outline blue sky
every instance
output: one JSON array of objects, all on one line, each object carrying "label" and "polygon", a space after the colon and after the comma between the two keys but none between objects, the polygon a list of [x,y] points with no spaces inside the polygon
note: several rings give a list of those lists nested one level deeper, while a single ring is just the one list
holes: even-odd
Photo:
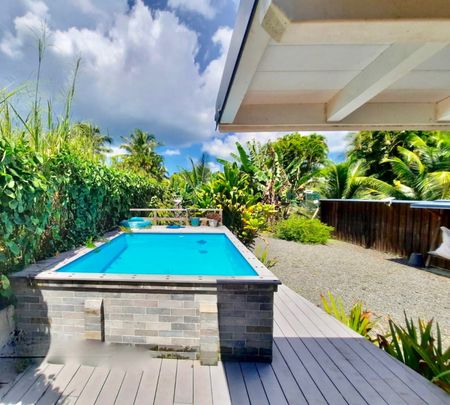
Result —
[{"label": "blue sky", "polygon": [[[237,10],[237,0],[0,0],[0,88],[26,85],[19,103],[27,103],[36,71],[37,59],[36,41],[42,31],[47,32],[47,43],[42,72],[42,101],[51,100],[56,109],[60,108],[77,58],[81,59],[72,119],[93,121],[114,138],[114,153],[118,153],[122,135],[126,136],[136,127],[155,134],[166,146],[161,149],[170,172],[187,165],[189,157],[198,158],[203,151],[211,155],[211,167],[216,170],[215,157],[228,158],[236,141],[243,142],[256,138],[263,142],[280,137],[282,133],[219,134],[214,128],[214,106]],[[326,133],[332,158],[340,158],[346,146],[345,133]]]}]

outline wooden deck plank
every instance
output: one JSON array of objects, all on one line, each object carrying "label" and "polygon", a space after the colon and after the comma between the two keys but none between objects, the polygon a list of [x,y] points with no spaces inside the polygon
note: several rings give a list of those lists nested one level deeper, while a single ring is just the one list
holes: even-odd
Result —
[{"label": "wooden deck plank", "polygon": [[194,396],[194,405],[212,405],[213,401],[212,393],[211,388],[211,382],[210,375],[209,366],[202,366],[199,361],[194,361],[194,386],[193,390]]},{"label": "wooden deck plank", "polygon": [[[295,370],[294,374],[300,381],[298,382],[306,398],[314,402],[323,403],[327,400],[328,402],[332,401],[337,404],[345,404],[346,402],[331,380],[310,352],[301,339],[297,337],[295,332],[285,318],[278,313],[278,309],[274,309],[278,315],[274,327],[275,340],[280,348],[280,350],[285,352],[284,357],[290,359],[290,362],[295,363],[301,362],[301,365],[296,367],[292,364],[291,368]],[[297,371],[299,367],[303,367],[305,371],[301,372]],[[320,382],[320,384],[315,383],[315,381]]]},{"label": "wooden deck plank", "polygon": [[39,366],[28,368],[24,373],[23,377],[12,387],[2,399],[2,403],[8,404],[12,404],[19,403],[21,399],[30,388],[33,384],[38,378],[41,372],[45,371],[45,369],[49,364],[45,363]]},{"label": "wooden deck plank", "polygon": [[193,382],[194,376],[193,367],[194,365],[192,360],[178,360],[177,365],[177,373],[175,389],[175,396],[174,402],[177,404],[193,404]]},{"label": "wooden deck plank", "polygon": [[226,373],[231,400],[233,404],[246,405],[250,405],[250,403],[239,363],[237,362],[225,362],[224,365]]},{"label": "wooden deck plank", "polygon": [[347,377],[337,366],[321,346],[318,339],[311,335],[303,324],[299,322],[297,318],[293,314],[288,306],[277,296],[276,304],[277,310],[280,315],[282,313],[284,318],[288,321],[290,325],[295,331],[299,330],[299,335],[302,341],[325,372],[348,403],[358,405],[366,403],[364,399],[356,389],[350,382]]},{"label": "wooden deck plank", "polygon": [[269,403],[265,391],[254,363],[247,363],[241,362],[241,369],[247,389],[248,395],[252,404],[265,405],[269,405]]},{"label": "wooden deck plank", "polygon": [[114,405],[125,405],[134,404],[137,393],[143,373],[142,370],[136,370],[132,369],[127,371],[124,378]]},{"label": "wooden deck plank", "polygon": [[162,361],[158,384],[157,386],[155,399],[154,403],[160,405],[172,405],[174,401],[175,381],[176,381],[177,361],[167,359],[163,359]]},{"label": "wooden deck plank", "polygon": [[30,388],[21,399],[20,403],[27,404],[36,404],[39,400],[42,397],[53,380],[55,380],[58,374],[62,369],[64,365],[56,364],[48,364],[45,370],[41,371],[39,377],[35,380],[33,384]]},{"label": "wooden deck plank", "polygon": [[361,344],[367,342],[358,342],[358,346],[361,346],[374,354],[377,359],[377,361],[383,364],[388,368],[400,379],[418,395],[421,399],[433,404],[437,404],[448,405],[449,403],[448,395],[442,390],[421,376],[413,370],[404,365],[394,358],[392,358],[386,353],[382,352],[382,356],[377,352],[382,351],[373,345]]},{"label": "wooden deck plank", "polygon": [[146,369],[144,369],[140,384],[135,401],[135,405],[153,404],[156,392],[161,367],[162,359],[149,359],[147,363]]},{"label": "wooden deck plank", "polygon": [[273,348],[273,360],[271,365],[275,375],[281,387],[282,387],[283,393],[289,404],[295,403],[300,404],[308,404],[302,392],[299,387],[297,382],[290,370],[276,343]]},{"label": "wooden deck plank", "polygon": [[57,404],[69,404],[75,403],[84,388],[84,387],[94,371],[94,367],[83,365],[78,369],[75,375],[66,388],[63,392]]},{"label": "wooden deck plank", "polygon": [[72,379],[81,365],[74,363],[67,363],[63,368],[58,374],[53,382],[49,386],[44,394],[37,403],[39,405],[52,405],[56,403],[62,394],[65,389]]},{"label": "wooden deck plank", "polygon": [[83,405],[93,405],[96,401],[101,390],[105,382],[110,371],[107,367],[96,367],[81,393],[77,401],[78,404]]},{"label": "wooden deck plank", "polygon": [[99,405],[104,405],[113,404],[115,402],[125,376],[125,371],[117,368],[112,368],[99,394],[95,403]]},{"label": "wooden deck plank", "polygon": [[38,367],[35,365],[31,365],[33,366],[30,366],[25,370],[21,373],[17,375],[16,376],[13,381],[10,382],[4,385],[0,390],[0,399],[4,397],[19,381],[20,380],[25,376],[27,371],[30,369]]},{"label": "wooden deck plank", "polygon": [[272,368],[271,364],[265,363],[256,363],[256,367],[260,378],[264,388],[268,400],[271,405],[288,405],[282,389],[280,385]]},{"label": "wooden deck plank", "polygon": [[391,386],[387,382],[387,381],[378,374],[355,352],[341,339],[333,339],[332,343],[359,372],[364,376],[383,398],[388,403],[403,404],[407,404],[411,405],[417,402],[418,398],[408,396],[408,401],[403,400],[401,396],[393,390]]},{"label": "wooden deck plank", "polygon": [[[343,338],[337,339],[331,339],[332,343],[339,346],[347,359],[356,367],[363,368],[368,380],[372,384],[379,387],[379,392],[390,404],[393,400],[397,403],[419,404],[424,402],[419,397],[394,374],[388,369],[379,363],[378,358],[369,353],[359,350],[358,351],[359,343],[364,341],[361,336],[351,337],[348,335],[354,335],[353,331],[349,332],[346,327],[312,304],[288,289],[288,292],[294,300],[298,297],[298,302],[293,302],[300,312],[303,306],[310,306],[313,315],[312,320],[326,332],[332,331]],[[354,353],[357,357],[352,357]]]},{"label": "wooden deck plank", "polygon": [[[316,381],[322,393],[326,398],[328,403],[345,403],[348,401],[353,402],[355,395],[355,390],[340,371],[334,365],[314,339],[302,337],[303,338],[289,337],[289,343],[298,353],[299,358],[308,360],[308,370],[313,376],[313,380]],[[281,316],[279,312],[277,322],[281,322]],[[281,338],[280,346],[283,341]],[[306,346],[305,350],[302,346]]]},{"label": "wooden deck plank", "polygon": [[[339,337],[332,337],[328,338],[327,334],[322,332],[309,318],[306,310],[303,307],[301,310],[304,316],[301,317],[301,321],[316,340],[318,344],[337,367],[359,393],[364,400],[369,403],[383,403],[385,402],[379,393],[374,389],[370,383],[340,352],[334,345],[332,345],[329,339],[343,339]],[[291,308],[292,314],[295,316],[296,311],[292,311],[292,299],[287,295],[281,295],[277,298],[283,301],[286,306]],[[297,317],[297,322],[301,322],[300,321]]]},{"label": "wooden deck plank", "polygon": [[[293,298],[291,302],[301,310],[305,307],[309,307],[312,311],[307,314],[315,319],[316,325],[326,332],[331,331],[339,336],[353,336],[359,339],[345,340],[347,344],[351,349],[359,354],[375,371],[380,370],[378,374],[383,375],[387,369],[391,371],[392,376],[399,380],[390,384],[397,393],[401,395],[407,402],[416,403],[419,398],[419,402],[425,400],[434,403],[448,403],[448,396],[439,388],[421,376],[413,370],[404,365],[386,353],[382,351],[353,331],[324,312],[302,297],[286,287],[283,287],[282,292],[287,294]],[[366,361],[368,352],[372,354],[372,358],[370,362]],[[405,393],[404,386],[408,387],[409,394]]]},{"label": "wooden deck plank", "polygon": [[219,361],[217,366],[209,368],[210,372],[213,401],[213,405],[231,405],[231,400],[228,388],[226,376],[223,363]]}]

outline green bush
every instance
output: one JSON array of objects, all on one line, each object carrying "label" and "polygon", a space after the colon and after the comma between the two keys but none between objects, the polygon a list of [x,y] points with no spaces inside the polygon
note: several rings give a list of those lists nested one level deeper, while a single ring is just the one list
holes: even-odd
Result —
[{"label": "green bush", "polygon": [[152,179],[107,166],[99,161],[88,159],[66,149],[49,156],[44,156],[28,146],[26,142],[9,140],[0,135],[0,274],[6,274],[32,262],[84,244],[89,237],[96,238],[112,228],[122,219],[128,216],[128,210],[134,206],[151,206],[158,205],[158,201],[164,198],[165,188]]},{"label": "green bush", "polygon": [[311,244],[323,244],[327,242],[331,235],[333,228],[324,224],[317,219],[310,219],[298,216],[291,216],[291,217],[278,223],[275,228],[275,236],[281,239]]}]

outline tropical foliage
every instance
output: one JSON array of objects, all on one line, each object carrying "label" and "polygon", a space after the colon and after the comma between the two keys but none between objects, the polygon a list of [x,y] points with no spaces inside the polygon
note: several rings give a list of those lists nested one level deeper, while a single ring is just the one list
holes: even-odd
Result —
[{"label": "tropical foliage", "polygon": [[386,197],[395,191],[390,185],[372,176],[367,176],[367,164],[362,160],[354,161],[348,160],[341,163],[329,163],[326,167],[321,170],[320,189],[321,195],[326,198],[339,199],[372,198],[379,198]]},{"label": "tropical foliage", "polygon": [[251,177],[246,173],[240,170],[236,162],[232,163],[224,162],[223,172],[219,172],[214,175],[211,181],[203,185],[197,194],[196,204],[201,208],[215,207],[223,209],[223,221],[243,242],[249,245],[252,244],[258,233],[267,228],[270,216],[274,213],[273,206],[269,204],[265,204],[261,202],[261,195],[252,186]]},{"label": "tropical foliage", "polygon": [[373,317],[372,313],[363,309],[363,304],[360,302],[355,303],[351,308],[348,314],[346,312],[344,308],[343,302],[341,297],[335,298],[331,292],[327,292],[327,298],[325,295],[321,295],[322,304],[325,311],[350,328],[364,337],[369,340],[373,340],[370,334],[371,330],[373,329],[377,322]]},{"label": "tropical foliage", "polygon": [[[167,195],[164,185],[152,176],[133,170],[126,166],[117,168],[105,164],[110,138],[94,125],[84,122],[70,123],[71,104],[75,93],[75,79],[81,62],[77,61],[71,86],[68,91],[63,113],[57,118],[49,102],[45,109],[40,106],[39,83],[35,87],[36,94],[29,113],[23,116],[13,103],[21,93],[17,91],[0,93],[0,296],[7,296],[9,284],[6,274],[34,261],[83,244],[111,229],[121,219],[127,215],[131,206],[158,206]],[[39,40],[39,71],[44,45]]]},{"label": "tropical foliage", "polygon": [[388,353],[450,393],[450,347],[444,349],[439,324],[436,324],[436,333],[433,332],[433,320],[425,322],[420,319],[418,321],[418,329],[413,320],[408,318],[405,313],[405,327],[397,324],[391,320],[389,322],[390,334],[386,336],[378,335],[377,339],[380,347]]},{"label": "tropical foliage", "polygon": [[139,129],[137,129],[128,137],[122,137],[125,143],[120,146],[127,153],[119,156],[116,156],[114,161],[115,165],[121,168],[131,169],[145,176],[150,176],[159,180],[162,180],[166,174],[166,170],[163,164],[163,157],[154,150],[162,144],[156,140],[155,136]]},{"label": "tropical foliage", "polygon": [[292,215],[288,219],[282,220],[276,225],[275,232],[275,236],[281,239],[311,244],[325,244],[330,239],[333,228],[324,224],[317,219],[313,219]]},{"label": "tropical foliage", "polygon": [[33,261],[82,244],[91,236],[98,236],[108,230],[126,215],[129,207],[155,204],[155,199],[162,198],[164,194],[162,187],[154,180],[121,170],[108,167],[103,164],[86,158],[75,152],[65,149],[54,155],[45,156],[36,151],[25,141],[10,140],[0,136],[0,187],[1,191],[0,236],[0,271],[4,273]]},{"label": "tropical foliage", "polygon": [[399,156],[387,159],[383,162],[390,164],[392,172],[395,176],[395,180],[393,181],[394,189],[391,194],[397,197],[405,199],[427,200],[442,199],[446,199],[450,198],[450,134],[438,132],[425,139],[413,134],[409,139],[409,148],[399,147],[397,149]]}]

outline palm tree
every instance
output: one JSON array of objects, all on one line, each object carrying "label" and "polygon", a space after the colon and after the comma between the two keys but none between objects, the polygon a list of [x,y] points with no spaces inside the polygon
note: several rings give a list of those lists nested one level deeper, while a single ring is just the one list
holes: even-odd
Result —
[{"label": "palm tree", "polygon": [[386,183],[373,177],[366,176],[367,170],[367,165],[362,160],[354,161],[349,160],[344,162],[336,164],[330,164],[321,171],[321,193],[324,197],[332,199],[376,198],[381,198],[397,194],[395,188]]},{"label": "palm tree", "polygon": [[410,138],[409,143],[411,150],[402,147],[398,147],[398,151],[399,157],[385,159],[383,162],[390,163],[392,170],[396,177],[394,181],[394,187],[398,195],[404,199],[430,200],[450,198],[450,134],[446,132],[438,132],[433,134],[430,138],[426,140],[416,135]]},{"label": "palm tree", "polygon": [[190,157],[191,168],[190,170],[186,169],[182,169],[180,172],[181,177],[185,180],[189,192],[195,191],[196,189],[209,181],[211,177],[211,171],[208,165],[208,155],[204,152],[198,162],[196,162]]},{"label": "palm tree", "polygon": [[98,155],[103,157],[105,153],[111,152],[111,150],[106,144],[112,144],[112,138],[108,135],[102,134],[99,127],[87,122],[79,122],[74,124],[71,130],[74,138],[79,138],[83,141],[87,141],[91,146],[94,154]]},{"label": "palm tree", "polygon": [[389,165],[382,164],[384,160],[399,157],[398,147],[408,148],[410,144],[410,140],[414,137],[419,137],[426,140],[432,137],[435,132],[425,131],[362,131],[352,135],[350,148],[347,154],[348,158],[354,161],[358,160],[362,160],[366,163],[367,169],[366,175],[374,176],[381,180],[390,183],[396,178]]},{"label": "palm tree", "polygon": [[155,136],[136,128],[133,133],[128,137],[121,137],[126,142],[120,146],[124,150],[128,153],[122,156],[122,164],[146,174],[148,174],[160,180],[164,178],[166,173],[166,169],[163,164],[163,160],[162,156],[156,153],[155,149],[163,144],[157,141]]}]

